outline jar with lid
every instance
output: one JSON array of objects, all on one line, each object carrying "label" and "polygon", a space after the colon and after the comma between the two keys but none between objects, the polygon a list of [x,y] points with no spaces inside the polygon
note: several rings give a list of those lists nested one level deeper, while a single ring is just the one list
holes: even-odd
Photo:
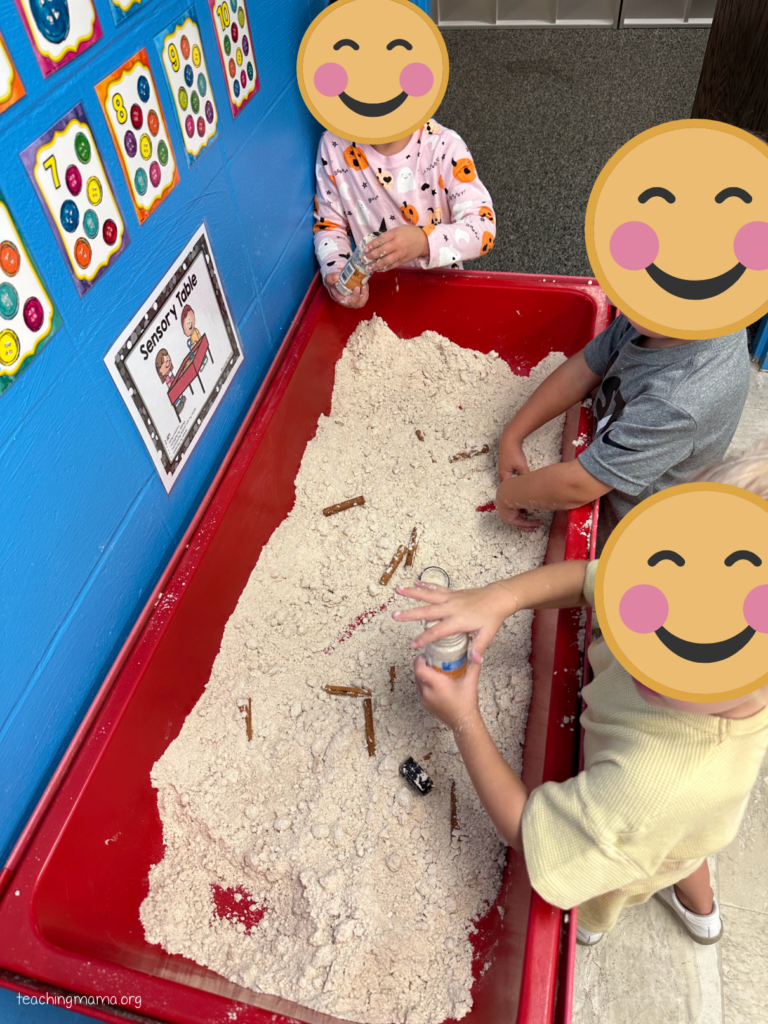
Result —
[{"label": "jar with lid", "polygon": [[335,284],[337,291],[345,297],[351,297],[356,287],[362,289],[369,279],[372,272],[369,266],[369,261],[365,254],[365,248],[374,238],[379,236],[380,232],[376,231],[365,236],[358,245],[343,268]]},{"label": "jar with lid", "polygon": [[[438,671],[457,679],[465,674],[467,667],[469,636],[464,632],[433,641],[424,647],[424,654],[427,664]],[[446,571],[437,566],[430,566],[423,570],[419,577],[422,582],[436,584],[450,588],[450,579]],[[426,622],[426,629],[437,624],[437,622]]]}]

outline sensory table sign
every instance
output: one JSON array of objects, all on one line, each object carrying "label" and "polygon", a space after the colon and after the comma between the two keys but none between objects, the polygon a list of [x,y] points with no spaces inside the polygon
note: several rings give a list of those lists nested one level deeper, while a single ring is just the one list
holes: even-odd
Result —
[{"label": "sensory table sign", "polygon": [[0,37],[0,113],[6,110],[25,95],[25,90],[9,52],[1,34]]},{"label": "sensory table sign", "polygon": [[194,8],[192,8],[156,37],[156,41],[170,89],[184,144],[188,167],[193,163],[217,133],[218,115]]},{"label": "sensory table sign", "polygon": [[44,77],[47,77],[86,50],[102,37],[101,25],[92,0],[15,0],[18,9]]},{"label": "sensory table sign", "polygon": [[245,356],[217,267],[205,222],[202,223],[163,278],[147,295],[138,311],[104,357],[105,364],[158,472],[166,492],[170,492],[202,434],[213,417]]},{"label": "sensory table sign", "polygon": [[259,89],[259,81],[253,49],[253,41],[246,6],[246,0],[208,0],[227,86],[229,100],[233,117],[237,116]]},{"label": "sensory table sign", "polygon": [[37,268],[30,256],[3,196],[0,193],[0,395],[4,392],[52,336],[61,324],[61,319],[42,281]]},{"label": "sensory table sign", "polygon": [[122,166],[140,225],[155,210],[180,180],[166,122],[150,67],[146,50],[142,49],[96,86],[97,91]]},{"label": "sensory table sign", "polygon": [[78,292],[81,298],[129,243],[129,236],[96,144],[82,104],[78,104],[51,128],[22,152],[21,156],[70,268]]}]

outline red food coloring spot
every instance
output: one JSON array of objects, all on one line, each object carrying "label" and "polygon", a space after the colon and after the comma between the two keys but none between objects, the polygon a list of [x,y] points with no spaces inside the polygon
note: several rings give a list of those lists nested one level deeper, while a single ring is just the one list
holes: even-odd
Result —
[{"label": "red food coloring spot", "polygon": [[[247,935],[259,924],[267,909],[264,905],[252,911],[248,908],[255,902],[250,894],[241,886],[224,889],[216,884],[211,884],[216,915],[220,918],[244,923]],[[236,894],[240,896],[239,900],[235,899]]]},{"label": "red food coloring spot", "polygon": [[368,610],[360,614],[351,622],[347,624],[339,636],[335,644],[332,644],[325,648],[323,653],[327,654],[331,654],[335,648],[336,644],[341,644],[350,638],[356,629],[363,625],[367,624],[380,613],[385,611],[396,595],[392,594],[388,600],[375,609]]},{"label": "red food coloring spot", "polygon": [[476,509],[477,512],[482,512],[495,511],[496,507],[494,502],[489,502],[489,503],[479,506]]}]

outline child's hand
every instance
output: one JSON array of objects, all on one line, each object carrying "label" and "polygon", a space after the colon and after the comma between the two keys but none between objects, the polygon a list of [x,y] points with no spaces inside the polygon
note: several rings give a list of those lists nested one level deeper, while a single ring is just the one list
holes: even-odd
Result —
[{"label": "child's hand", "polygon": [[413,225],[404,225],[385,232],[370,242],[365,249],[366,256],[371,262],[371,269],[376,272],[386,271],[429,255],[429,244],[427,236],[421,228]]},{"label": "child's hand", "polygon": [[395,621],[428,621],[436,623],[411,642],[412,649],[420,649],[435,640],[460,633],[475,633],[469,652],[469,659],[480,665],[483,654],[505,619],[517,610],[517,603],[510,588],[503,583],[493,583],[485,587],[455,591],[442,587],[419,582],[414,588],[402,587],[395,588],[397,593],[412,599],[426,602],[419,607],[393,613]]},{"label": "child's hand", "polygon": [[509,477],[500,483],[497,489],[495,503],[498,516],[505,524],[527,531],[535,530],[541,523],[538,519],[530,517],[526,509],[511,507],[507,502],[507,498],[510,488],[510,483],[515,479]]},{"label": "child's hand", "polygon": [[421,702],[425,709],[441,721],[453,731],[479,715],[478,690],[480,666],[476,664],[469,664],[465,673],[461,678],[455,679],[428,666],[423,657],[418,657],[414,662],[414,671]]},{"label": "child's hand", "polygon": [[498,466],[499,480],[504,481],[516,473],[521,475],[530,472],[526,457],[523,450],[522,441],[508,429],[512,424],[508,424],[500,440],[498,452]]},{"label": "child's hand", "polygon": [[332,299],[342,305],[349,308],[362,308],[367,303],[369,296],[369,288],[367,282],[363,285],[362,290],[357,286],[351,296],[344,296],[335,288],[335,284],[340,276],[340,272],[333,272],[328,274],[324,280],[324,283]]}]

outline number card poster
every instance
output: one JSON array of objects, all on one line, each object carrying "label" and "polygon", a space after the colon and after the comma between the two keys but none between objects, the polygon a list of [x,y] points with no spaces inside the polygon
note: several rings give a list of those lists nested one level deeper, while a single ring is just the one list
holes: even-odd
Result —
[{"label": "number card poster", "polygon": [[82,104],[78,104],[20,155],[29,174],[72,273],[78,293],[82,297],[107,269],[128,244],[129,236],[93,136]]},{"label": "number card poster", "polygon": [[166,492],[170,491],[205,428],[215,412],[244,357],[234,321],[224,293],[204,222],[176,261],[106,355],[104,360],[162,479]]},{"label": "number card poster", "polygon": [[90,47],[102,37],[102,29],[92,0],[15,0],[43,75],[47,77]]},{"label": "number card poster", "polygon": [[218,115],[194,8],[190,8],[179,20],[156,37],[156,41],[170,89],[185,148],[188,167],[193,163],[217,133]]},{"label": "number card poster", "polygon": [[[110,7],[114,23],[118,25],[136,11],[137,11],[142,3],[142,0],[110,0]],[[144,0],[145,5],[149,0]]]},{"label": "number card poster", "polygon": [[150,68],[146,50],[142,49],[95,87],[103,108],[131,195],[139,222],[143,223],[180,180],[166,123]]},{"label": "number card poster", "polygon": [[46,289],[22,239],[3,196],[0,193],[0,396],[53,335],[61,324],[61,319]]},{"label": "number card poster", "polygon": [[231,109],[233,117],[237,116],[259,89],[259,83],[252,43],[252,38],[246,6],[246,0],[208,0],[227,86]]},{"label": "number card poster", "polygon": [[20,78],[3,39],[0,34],[0,114],[25,95],[25,91]]}]

